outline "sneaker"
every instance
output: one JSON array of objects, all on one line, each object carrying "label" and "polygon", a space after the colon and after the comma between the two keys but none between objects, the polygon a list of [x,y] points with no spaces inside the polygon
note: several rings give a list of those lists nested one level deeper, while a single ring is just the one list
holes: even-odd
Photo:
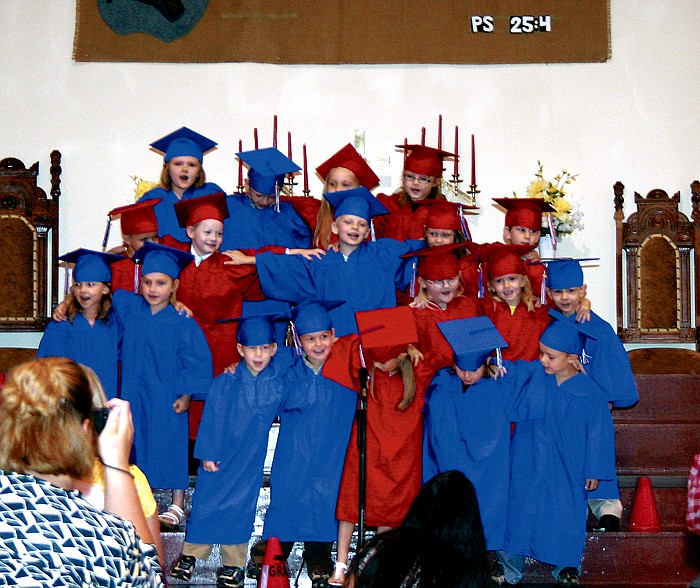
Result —
[{"label": "sneaker", "polygon": [[620,532],[620,518],[614,515],[606,514],[601,517],[597,525],[592,529],[596,532]]},{"label": "sneaker", "polygon": [[495,559],[492,565],[490,573],[491,579],[500,586],[508,585],[505,580],[504,573],[504,569],[502,563],[497,559]]},{"label": "sneaker", "polygon": [[216,586],[219,588],[244,588],[245,578],[245,574],[243,568],[236,566],[224,566],[217,574]]},{"label": "sneaker", "polygon": [[559,573],[557,579],[557,584],[564,586],[578,586],[580,583],[580,579],[578,570],[574,567],[564,567]]},{"label": "sneaker", "polygon": [[196,563],[196,558],[193,556],[181,555],[173,567],[170,574],[174,578],[185,581],[189,581],[193,573]]}]

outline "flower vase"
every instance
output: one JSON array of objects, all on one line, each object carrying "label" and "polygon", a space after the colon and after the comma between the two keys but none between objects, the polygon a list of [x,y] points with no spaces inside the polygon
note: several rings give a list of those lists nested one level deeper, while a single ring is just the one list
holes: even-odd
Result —
[{"label": "flower vase", "polygon": [[542,235],[540,238],[538,247],[540,256],[542,258],[556,258],[556,253],[557,249],[556,245],[553,241],[551,235]]}]

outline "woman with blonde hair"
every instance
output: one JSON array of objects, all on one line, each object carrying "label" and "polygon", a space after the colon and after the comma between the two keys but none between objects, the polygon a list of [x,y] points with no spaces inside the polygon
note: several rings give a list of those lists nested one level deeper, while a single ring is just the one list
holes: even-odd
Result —
[{"label": "woman with blonde hair", "polygon": [[145,526],[128,460],[133,434],[133,427],[129,403],[115,399],[109,401],[110,415],[98,440],[99,455],[105,467],[105,512],[95,508],[73,489],[73,481],[90,473],[95,457],[92,427],[92,398],[88,379],[79,365],[66,358],[49,357],[26,362],[12,369],[0,394],[0,491],[4,508],[0,509],[0,577],[10,584],[31,581],[44,585],[68,584],[102,586],[161,586],[160,569],[154,548],[142,542],[131,523],[124,520],[138,520]]}]

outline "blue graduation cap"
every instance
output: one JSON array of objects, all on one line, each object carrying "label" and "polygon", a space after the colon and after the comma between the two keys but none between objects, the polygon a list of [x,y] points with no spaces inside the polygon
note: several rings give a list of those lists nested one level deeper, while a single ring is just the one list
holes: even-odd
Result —
[{"label": "blue graduation cap", "polygon": [[60,256],[58,259],[65,262],[75,264],[73,275],[76,282],[101,282],[106,283],[111,282],[112,276],[110,264],[125,258],[121,256],[82,248],[78,249]]},{"label": "blue graduation cap", "polygon": [[494,350],[508,347],[507,343],[490,319],[484,316],[467,318],[441,322],[437,324],[443,335],[453,349],[456,366],[466,371],[475,371],[486,362],[487,358],[491,356]]},{"label": "blue graduation cap", "polygon": [[573,320],[559,312],[549,309],[549,315],[555,319],[548,326],[540,337],[540,342],[544,345],[552,349],[566,353],[581,355],[584,348],[585,336],[596,340],[597,338],[589,322],[580,322]]},{"label": "blue graduation cap", "polygon": [[307,300],[292,308],[289,312],[290,319],[293,324],[296,331],[299,335],[329,330],[333,327],[333,323],[330,311],[346,303],[346,301],[338,300],[311,299]]},{"label": "blue graduation cap", "polygon": [[262,314],[235,317],[220,320],[216,322],[238,322],[237,337],[238,342],[242,345],[251,347],[255,346],[272,344],[276,342],[275,322],[279,317],[279,313],[266,313]]},{"label": "blue graduation cap", "polygon": [[600,258],[555,258],[536,262],[545,264],[547,268],[546,277],[546,286],[552,290],[561,290],[578,287],[584,284],[583,272],[579,262],[597,260]]},{"label": "blue graduation cap", "polygon": [[360,186],[353,189],[328,193],[323,195],[334,208],[334,218],[347,214],[354,215],[369,221],[375,216],[389,213],[388,209],[364,186]]},{"label": "blue graduation cap", "polygon": [[204,155],[216,147],[217,143],[206,137],[184,126],[150,144],[153,149],[164,155],[164,160],[167,164],[173,157],[189,156],[197,158],[201,163]]},{"label": "blue graduation cap", "polygon": [[174,279],[178,279],[180,272],[195,258],[190,253],[148,241],[132,256],[133,262],[142,264],[142,275],[156,272],[166,274]]},{"label": "blue graduation cap", "polygon": [[238,157],[249,166],[248,179],[250,186],[257,192],[264,195],[274,195],[284,180],[285,175],[299,171],[300,167],[275,147],[266,148],[237,153]]}]

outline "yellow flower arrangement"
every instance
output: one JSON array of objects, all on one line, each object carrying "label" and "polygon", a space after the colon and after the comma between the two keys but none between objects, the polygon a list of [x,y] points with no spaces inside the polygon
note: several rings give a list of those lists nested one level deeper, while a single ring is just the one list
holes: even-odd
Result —
[{"label": "yellow flower arrangement", "polygon": [[583,213],[575,208],[567,197],[566,186],[577,180],[578,174],[571,174],[568,170],[564,169],[551,181],[544,178],[542,162],[538,161],[538,170],[535,175],[535,179],[528,185],[526,192],[527,198],[541,198],[548,202],[556,209],[556,213],[550,213],[544,214],[541,232],[542,235],[550,235],[553,229],[557,238],[583,228],[581,221]]},{"label": "yellow flower arrangement", "polygon": [[140,176],[134,175],[130,178],[134,181],[135,187],[134,186],[135,199],[136,201],[147,192],[154,188],[159,186],[159,183],[149,181],[142,179]]}]

